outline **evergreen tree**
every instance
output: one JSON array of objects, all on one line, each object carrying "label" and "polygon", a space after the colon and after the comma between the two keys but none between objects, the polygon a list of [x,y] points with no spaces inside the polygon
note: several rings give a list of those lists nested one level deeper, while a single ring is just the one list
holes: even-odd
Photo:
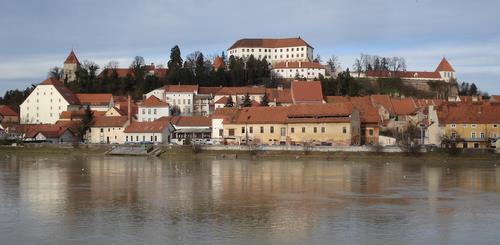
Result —
[{"label": "evergreen tree", "polygon": [[232,96],[229,96],[226,102],[225,107],[228,108],[234,107],[234,102],[232,98]]},{"label": "evergreen tree", "polygon": [[200,85],[206,85],[206,79],[207,71],[205,66],[205,62],[203,54],[200,52],[198,56],[196,57],[195,70],[195,79],[197,84]]},{"label": "evergreen tree", "polygon": [[246,94],[243,101],[242,106],[245,107],[251,107],[251,100],[249,94],[250,93],[246,93]]},{"label": "evergreen tree", "polygon": [[477,95],[478,93],[478,89],[476,85],[474,84],[476,83],[472,83],[470,86],[469,93],[470,96]]},{"label": "evergreen tree", "polygon": [[181,78],[181,71],[183,63],[183,61],[181,57],[181,53],[180,49],[176,44],[171,50],[170,59],[168,62],[168,70],[169,70],[167,79],[172,83],[175,84],[179,83]]},{"label": "evergreen tree", "polygon": [[267,94],[266,92],[262,98],[260,105],[263,106],[267,106],[265,107],[269,106],[269,99]]},{"label": "evergreen tree", "polygon": [[91,121],[92,123],[93,117],[93,113],[90,108],[91,107],[87,106],[84,111],[84,115],[82,119],[82,123],[79,125],[77,134],[78,142],[82,142],[86,133],[89,130],[90,126]]}]

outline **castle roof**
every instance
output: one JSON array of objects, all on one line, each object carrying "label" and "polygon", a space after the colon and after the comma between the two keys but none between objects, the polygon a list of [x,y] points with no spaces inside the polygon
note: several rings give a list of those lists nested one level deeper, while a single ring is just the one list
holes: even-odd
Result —
[{"label": "castle roof", "polygon": [[273,39],[269,38],[259,39],[241,39],[235,42],[229,49],[239,48],[243,47],[247,48],[247,47],[251,48],[253,47],[272,48],[289,47],[304,46],[313,47],[308,44],[302,38],[298,37],[299,38],[287,38]]},{"label": "castle roof", "polygon": [[65,64],[79,64],[79,62],[74,52],[75,51],[71,51],[67,58],[66,59],[64,63]]},{"label": "castle roof", "polygon": [[446,58],[443,57],[443,58],[440,63],[436,69],[436,72],[446,71],[450,72],[454,72],[455,71],[449,63]]}]

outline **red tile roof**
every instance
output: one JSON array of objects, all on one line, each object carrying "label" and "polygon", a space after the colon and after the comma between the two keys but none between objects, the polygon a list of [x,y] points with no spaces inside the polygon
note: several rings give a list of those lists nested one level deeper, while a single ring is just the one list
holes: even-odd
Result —
[{"label": "red tile roof", "polygon": [[418,108],[413,99],[411,98],[399,99],[391,98],[391,102],[394,109],[395,114],[398,115],[411,115],[416,113],[418,109]]},{"label": "red tile roof", "polygon": [[151,96],[142,102],[139,106],[142,107],[168,107],[168,103],[165,102],[157,98],[157,97],[153,95]]},{"label": "red tile roof", "polygon": [[177,127],[210,127],[211,125],[211,117],[199,116],[175,116],[173,117],[162,117],[157,120],[159,121],[163,121],[168,122]]},{"label": "red tile roof", "polygon": [[391,114],[395,114],[395,111],[392,105],[390,96],[386,95],[371,95],[370,97],[373,105],[378,105],[382,106]]},{"label": "red tile roof", "polygon": [[243,95],[247,94],[254,95],[258,94],[259,95],[264,95],[266,89],[265,87],[255,86],[249,86],[245,87],[223,87],[215,93],[217,94],[215,95]]},{"label": "red tile roof", "polygon": [[199,87],[198,90],[198,94],[211,94],[213,95],[217,93],[222,87]]},{"label": "red tile roof", "polygon": [[214,103],[216,104],[226,104],[229,98],[230,97],[223,96],[225,97],[222,97],[218,100]]},{"label": "red tile roof", "polygon": [[154,120],[156,121],[146,122],[132,122],[129,126],[125,128],[124,132],[127,133],[162,133],[166,126],[167,127],[169,123],[167,121],[161,120]]},{"label": "red tile roof", "polygon": [[477,104],[459,104],[449,103],[438,108],[438,115],[440,124],[456,124],[465,123],[488,124],[500,124],[500,105],[496,105],[487,103]]},{"label": "red tile roof", "polygon": [[216,71],[217,70],[223,67],[224,67],[224,63],[223,59],[219,56],[217,56],[214,58],[213,67]]},{"label": "red tile roof", "polygon": [[162,88],[166,91],[164,92],[177,93],[197,93],[198,91],[198,85],[167,85],[163,87]]},{"label": "red tile roof", "polygon": [[23,129],[26,134],[26,138],[34,138],[38,133],[42,133],[45,137],[50,138],[57,138],[61,136],[68,130],[73,134],[76,134],[78,126],[80,123],[76,121],[58,121],[54,124],[42,124],[24,125],[24,129]]},{"label": "red tile roof", "polygon": [[107,116],[97,116],[99,117],[94,117],[91,123],[90,122],[91,127],[124,127],[128,120],[128,116],[105,117]]},{"label": "red tile roof", "polygon": [[351,101],[349,97],[341,96],[326,96],[325,99],[326,102],[329,103],[342,103],[349,102]]},{"label": "red tile roof", "polygon": [[[65,120],[71,119],[69,120],[77,119],[82,120],[85,115],[85,109],[79,109],[81,110],[69,111],[65,111],[61,112],[60,117],[60,119],[67,119]],[[93,118],[94,117],[104,116],[105,112],[101,111],[92,111]]]},{"label": "red tile roof", "polygon": [[293,68],[305,68],[320,69],[324,69],[324,68],[320,63],[316,62],[282,62],[275,64],[273,67],[273,69]]},{"label": "red tile roof", "polygon": [[300,37],[296,38],[290,38],[272,39],[268,38],[262,39],[241,39],[235,42],[229,49],[240,48],[244,47],[245,48],[251,48],[255,47],[270,48],[291,47],[304,46],[312,47],[302,39]]},{"label": "red tile roof", "polygon": [[285,89],[271,88],[267,88],[266,91],[268,98],[269,102],[286,103],[293,103],[293,101],[290,89]]},{"label": "red tile roof", "polygon": [[0,105],[0,115],[3,116],[18,116],[18,114],[8,106],[6,105]]},{"label": "red tile roof", "polygon": [[323,97],[321,83],[320,81],[293,81],[291,84],[291,92],[294,103],[323,103]]},{"label": "red tile roof", "polygon": [[81,104],[84,105],[105,106],[109,105],[113,99],[113,95],[110,93],[97,94],[85,93],[77,93],[76,96]]},{"label": "red tile roof", "polygon": [[443,57],[443,58],[440,63],[436,69],[436,72],[445,71],[449,72],[453,72],[455,71],[449,63],[446,58]]},{"label": "red tile roof", "polygon": [[[123,101],[115,104],[116,107],[126,115],[128,114],[128,103],[127,101]],[[138,112],[138,105],[133,102],[131,102],[131,113],[132,115],[136,115]]]},{"label": "red tile roof", "polygon": [[64,86],[62,82],[54,78],[49,78],[43,81],[42,81],[40,85],[50,85],[54,86],[63,97],[70,105],[74,105],[79,104],[78,98],[76,96],[71,90]]},{"label": "red tile roof", "polygon": [[64,63],[65,64],[79,64],[79,62],[74,52],[72,50],[66,59]]}]

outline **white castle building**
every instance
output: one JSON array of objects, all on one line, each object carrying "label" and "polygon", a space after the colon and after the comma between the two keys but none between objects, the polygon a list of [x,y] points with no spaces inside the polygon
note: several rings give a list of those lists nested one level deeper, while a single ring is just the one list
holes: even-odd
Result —
[{"label": "white castle building", "polygon": [[241,39],[235,42],[228,50],[228,55],[238,58],[248,58],[251,54],[257,59],[267,58],[265,59],[272,64],[281,62],[312,61],[313,59],[313,47],[303,40],[303,39],[299,37],[297,38],[265,39]]}]

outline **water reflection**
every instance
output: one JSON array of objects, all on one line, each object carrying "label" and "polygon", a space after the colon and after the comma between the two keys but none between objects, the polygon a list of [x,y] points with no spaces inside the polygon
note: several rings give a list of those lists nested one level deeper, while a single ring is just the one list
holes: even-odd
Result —
[{"label": "water reflection", "polygon": [[41,244],[78,244],[92,242],[112,244],[176,242],[183,243],[334,243],[377,243],[381,244],[466,243],[496,244],[497,232],[500,228],[500,168],[493,162],[429,162],[423,165],[419,160],[321,161],[302,160],[286,161],[216,160],[125,158],[113,157],[41,157],[21,155],[0,155],[0,236],[16,244],[34,243]]}]

